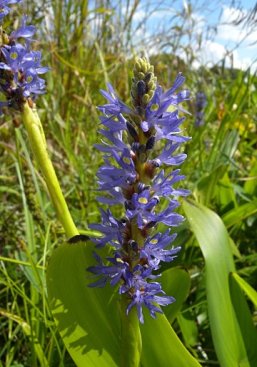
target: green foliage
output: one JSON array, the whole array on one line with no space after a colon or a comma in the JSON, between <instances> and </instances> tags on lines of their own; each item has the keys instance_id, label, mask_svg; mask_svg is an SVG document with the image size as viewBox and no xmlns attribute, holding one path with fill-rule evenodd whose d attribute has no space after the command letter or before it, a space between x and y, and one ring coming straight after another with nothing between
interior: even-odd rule
<instances>
[{"instance_id":1,"label":"green foliage","mask_svg":"<svg viewBox=\"0 0 257 367\"><path fill-rule=\"evenodd\" d=\"M92 253L95 246L91 243L87 242L72 245L68 244L63 244L53 252L47 271L47 282L49 294L50 305L54 316L57 321L57 326L68 350L78 367L89 366L138 366L141 354L141 337L142 339L142 354L140 366L155 367L158 363L164 366L166 362L171 367L183 366L188 367L200 366L197 362L189 353L178 338L165 316L159 316L154 321L147 313L144 325L140 325L139 337L137 332L138 318L135 325L133 319L134 315L127 317L123 308L121 311L118 297L109 286L102 289L86 287L92 280L92 276L86 272L86 267L92 264ZM172 281L173 294L177 299L179 309L185 296L185 290L182 297L179 288L181 281L188 286L188 279L180 269L166 270L166 278L169 272L174 275ZM124 352L119 348L125 341ZM120 318L126 318L122 324ZM167 312L171 315L174 309ZM130 332L131 322L133 334ZM133 356L136 350L137 355ZM158 334L158 340L155 339Z\"/></svg>"},{"instance_id":2,"label":"green foliage","mask_svg":"<svg viewBox=\"0 0 257 367\"><path fill-rule=\"evenodd\" d=\"M164 311L167 318L171 324L172 324L181 308L181 306L186 299L189 293L191 283L189 273L183 269L175 268L170 268L162 273L162 287L166 294L172 294L176 295L176 301L173 303L165 307Z\"/></svg>"},{"instance_id":3,"label":"green foliage","mask_svg":"<svg viewBox=\"0 0 257 367\"><path fill-rule=\"evenodd\" d=\"M53 252L48 268L47 275L48 290L51 307L54 316L57 321L57 326L64 341L71 355L78 366L96 366L100 364L102 366L115 366L119 364L119 347L120 329L118 302L111 291L106 287L102 289L96 288L92 289L87 286L90 281L86 269L92 261L92 244L85 243L71 245L65 243Z\"/></svg>"},{"instance_id":4,"label":"green foliage","mask_svg":"<svg viewBox=\"0 0 257 367\"><path fill-rule=\"evenodd\" d=\"M231 294L229 282L229 274L235 270L228 234L221 220L216 214L205 207L185 202L183 206L189 222L200 246L205 260L206 274L206 290L211 330L216 352L221 365L225 367L240 366L255 366L257 362L257 354L256 347L257 333L253 326L250 313L243 296L239 289ZM241 309L236 312L236 306L241 303ZM230 335L230 337L225 336Z\"/></svg>"},{"instance_id":5,"label":"green foliage","mask_svg":"<svg viewBox=\"0 0 257 367\"><path fill-rule=\"evenodd\" d=\"M234 278L241 288L245 293L248 297L253 303L255 306L256 308L257 306L257 294L256 290L255 290L243 279L237 274L236 273L232 273L232 277Z\"/></svg>"}]
</instances>

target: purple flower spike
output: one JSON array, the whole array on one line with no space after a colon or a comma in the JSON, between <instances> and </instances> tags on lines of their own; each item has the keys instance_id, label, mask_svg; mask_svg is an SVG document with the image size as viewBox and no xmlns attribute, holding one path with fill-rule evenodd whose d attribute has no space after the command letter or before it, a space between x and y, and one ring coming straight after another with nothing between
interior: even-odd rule
<instances>
[{"instance_id":1,"label":"purple flower spike","mask_svg":"<svg viewBox=\"0 0 257 367\"><path fill-rule=\"evenodd\" d=\"M134 306L137 311L139 322L144 323L143 309L147 309L153 318L162 311L161 306L165 306L175 301L173 297L165 295L160 283L155 280L161 276L157 274L163 262L167 263L172 261L177 255L181 247L172 247L172 243L177 236L168 229L163 233L158 231L158 224L161 223L171 228L176 227L185 219L175 211L179 204L177 196L185 196L189 194L188 190L173 186L185 178L180 173L180 169L170 169L179 165L186 159L186 154L176 152L179 147L190 138L181 135L180 126L185 119L179 115L183 109L179 105L190 97L188 91L175 92L184 82L185 78L180 73L173 86L167 92L163 93L162 89L158 84L153 72L153 67L144 59L138 59L135 65L131 91L133 108L129 107L119 100L112 86L108 84L108 92L101 91L108 103L98 108L105 115L100 117L103 127L100 131L103 138L102 143L95 146L104 154L104 163L97 173L98 179L99 191L104 191L104 195L99 197L99 201L110 206L119 204L123 206L124 217L119 220L113 216L110 209L102 211L102 224L91 224L91 228L101 231L104 236L93 240L98 248L110 245L112 255L104 261L98 255L94 255L98 264L87 268L97 280L89 286L103 286L108 282L112 285L118 285L121 298L125 295L128 300L127 315ZM160 140L165 142L163 151L158 153L154 152L155 142ZM172 111L168 110L172 104Z\"/></svg>"},{"instance_id":2,"label":"purple flower spike","mask_svg":"<svg viewBox=\"0 0 257 367\"><path fill-rule=\"evenodd\" d=\"M22 19L21 27L14 31L8 36L6 33L2 40L2 44L0 47L1 51L0 74L1 72L0 85L0 90L7 100L2 102L1 106L7 106L21 111L23 105L28 98L33 100L39 95L45 93L45 80L39 76L47 72L50 69L41 65L41 52L32 50L30 48L32 38L36 31L36 28L32 25L26 25L27 18L25 15ZM0 0L0 21L10 10L9 5L19 3L20 1Z\"/></svg>"},{"instance_id":3,"label":"purple flower spike","mask_svg":"<svg viewBox=\"0 0 257 367\"><path fill-rule=\"evenodd\" d=\"M204 110L207 104L207 98L204 92L197 92L196 96L195 105L195 126L198 127L202 126L204 123Z\"/></svg>"},{"instance_id":4,"label":"purple flower spike","mask_svg":"<svg viewBox=\"0 0 257 367\"><path fill-rule=\"evenodd\" d=\"M9 5L18 3L22 0L0 0L0 20L2 20L8 13L9 15L10 10Z\"/></svg>"}]
</instances>

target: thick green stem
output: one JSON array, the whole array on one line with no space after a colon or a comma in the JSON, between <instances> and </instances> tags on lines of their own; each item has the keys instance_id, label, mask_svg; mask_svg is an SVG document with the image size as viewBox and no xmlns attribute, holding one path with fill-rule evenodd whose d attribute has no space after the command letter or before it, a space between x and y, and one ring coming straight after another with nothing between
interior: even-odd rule
<instances>
[{"instance_id":1,"label":"thick green stem","mask_svg":"<svg viewBox=\"0 0 257 367\"><path fill-rule=\"evenodd\" d=\"M138 367L140 363L142 346L141 334L139 326L139 322L136 308L133 306L128 315L126 315L126 311L128 300L124 295L121 301L121 361L121 367Z\"/></svg>"},{"instance_id":2,"label":"thick green stem","mask_svg":"<svg viewBox=\"0 0 257 367\"><path fill-rule=\"evenodd\" d=\"M48 154L47 149L45 138L42 126L36 110L30 108L27 102L26 102L21 113L23 122L28 134L29 140L36 160L43 174L50 196L52 202L55 208L58 217L63 226L63 227L68 238L72 237L79 234L79 233L74 223L61 190L54 168Z\"/></svg>"}]
</instances>

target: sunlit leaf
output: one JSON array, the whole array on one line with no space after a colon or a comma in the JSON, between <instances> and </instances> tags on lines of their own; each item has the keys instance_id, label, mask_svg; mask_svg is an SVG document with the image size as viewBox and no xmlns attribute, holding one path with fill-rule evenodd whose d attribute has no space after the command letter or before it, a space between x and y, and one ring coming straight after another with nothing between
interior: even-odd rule
<instances>
[{"instance_id":1,"label":"sunlit leaf","mask_svg":"<svg viewBox=\"0 0 257 367\"><path fill-rule=\"evenodd\" d=\"M241 320L238 320L236 311L233 305L230 292L229 274L235 270L228 234L224 225L220 218L215 213L203 206L187 202L184 202L184 208L186 215L204 256L206 268L206 288L210 323L214 346L219 360L222 367L228 367L249 366L253 367L257 365L256 352L252 348L252 342L244 340L244 336L241 330ZM238 293L238 298L242 301L242 294ZM250 339L255 338L255 334L251 333Z\"/></svg>"},{"instance_id":2,"label":"sunlit leaf","mask_svg":"<svg viewBox=\"0 0 257 367\"><path fill-rule=\"evenodd\" d=\"M153 321L151 317L147 314L145 318L145 323L141 327L143 345L142 346L142 366L147 367L165 366L174 367L199 367L200 365L197 361L187 350L179 339L168 321L164 315L159 315L157 320Z\"/></svg>"},{"instance_id":3,"label":"sunlit leaf","mask_svg":"<svg viewBox=\"0 0 257 367\"><path fill-rule=\"evenodd\" d=\"M86 269L92 261L92 244L88 243L78 243L76 244L63 244L53 252L48 268L47 275L47 283L50 305L60 333L69 352L77 366L81 367L85 366L89 367L93 366L110 367L118 366L120 357L119 348L120 325L119 324L119 310L117 300L113 298L109 288L91 288L87 287L88 282Z\"/></svg>"},{"instance_id":4,"label":"sunlit leaf","mask_svg":"<svg viewBox=\"0 0 257 367\"><path fill-rule=\"evenodd\" d=\"M60 333L68 350L78 367L94 367L98 366L121 367L121 343L120 310L118 299L113 288L107 287L99 289L86 287L89 281L86 269L92 263L92 243L78 243L76 244L63 244L53 252L47 271L47 283L50 305ZM165 364L171 367L200 367L199 363L194 359L183 345L175 333L164 315L158 315L156 319L151 318L149 314L145 311L145 324L141 326L142 342L142 353L141 366L148 367L165 366Z\"/></svg>"},{"instance_id":5,"label":"sunlit leaf","mask_svg":"<svg viewBox=\"0 0 257 367\"><path fill-rule=\"evenodd\" d=\"M236 273L231 273L232 277L234 278L241 288L245 293L248 297L253 303L255 306L256 308L257 306L257 291L253 288L242 278Z\"/></svg>"},{"instance_id":6,"label":"sunlit leaf","mask_svg":"<svg viewBox=\"0 0 257 367\"><path fill-rule=\"evenodd\" d=\"M252 367L257 365L257 348L256 350L257 342L257 331L253 323L253 319L251 313L249 312L249 308L244 295L239 285L236 281L232 275L234 273L230 273L229 282L230 289L231 299L243 339L247 354L249 362Z\"/></svg>"}]
</instances>

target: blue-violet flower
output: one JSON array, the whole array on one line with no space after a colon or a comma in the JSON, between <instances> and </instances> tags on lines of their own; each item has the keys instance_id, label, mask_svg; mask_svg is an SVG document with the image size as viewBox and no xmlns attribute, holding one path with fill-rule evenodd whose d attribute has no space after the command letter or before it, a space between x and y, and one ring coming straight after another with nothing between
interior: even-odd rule
<instances>
[{"instance_id":1,"label":"blue-violet flower","mask_svg":"<svg viewBox=\"0 0 257 367\"><path fill-rule=\"evenodd\" d=\"M186 142L189 138L181 135L180 126L184 119L179 116L182 109L178 104L189 99L189 92L184 90L176 94L176 90L183 84L185 79L181 73L177 77L173 86L167 92L163 92L161 87L157 83L153 68L146 59L142 58L136 60L132 82L131 94L133 107L129 107L118 98L112 86L108 85L108 91L102 91L103 96L107 99L107 104L98 108L104 114L99 118L104 128L99 131L103 137L102 144L95 145L104 155L104 163L98 172L98 180L99 190L105 192L97 200L108 205L122 204L124 208L124 218L116 219L110 210L101 210L102 218L102 224L94 224L90 227L103 233L103 237L94 239L97 249L109 245L112 250L112 256L103 261L98 254L94 254L97 264L87 269L97 278L90 286L103 286L108 282L113 286L119 284L119 294L127 298L127 313L136 306L139 322L144 323L143 306L149 310L152 317L156 317L156 313L162 313L160 306L164 306L174 302L174 298L166 295L157 279L161 263L173 261L181 247L173 247L172 243L177 235L168 229L163 233L158 231L158 224L162 223L170 227L177 227L184 218L175 211L179 204L177 200L177 196L186 196L189 192L184 189L175 188L172 186L184 178L177 167L174 171L170 167L180 165L186 158L186 154L176 152L182 143ZM158 205L161 200L163 205Z\"/></svg>"},{"instance_id":2,"label":"blue-violet flower","mask_svg":"<svg viewBox=\"0 0 257 367\"><path fill-rule=\"evenodd\" d=\"M198 127L202 126L204 123L204 110L207 104L207 98L204 92L198 92L196 93L195 108L195 126Z\"/></svg>"},{"instance_id":3,"label":"blue-violet flower","mask_svg":"<svg viewBox=\"0 0 257 367\"><path fill-rule=\"evenodd\" d=\"M46 73L50 68L41 66L41 52L32 50L31 47L32 39L37 29L32 25L26 25L27 18L23 16L21 27L14 31L8 36L6 32L1 29L0 32L0 90L5 97L5 101L0 101L0 114L3 114L3 107L10 107L19 110L21 110L24 103L27 99L30 103L39 95L45 93L45 80L40 77L40 75ZM0 21L9 13L10 9L7 5L18 3L22 0L10 0L2 1L0 0Z\"/></svg>"},{"instance_id":4,"label":"blue-violet flower","mask_svg":"<svg viewBox=\"0 0 257 367\"><path fill-rule=\"evenodd\" d=\"M22 0L0 0L0 20L2 20L10 11L10 9L8 5L19 3Z\"/></svg>"}]
</instances>

